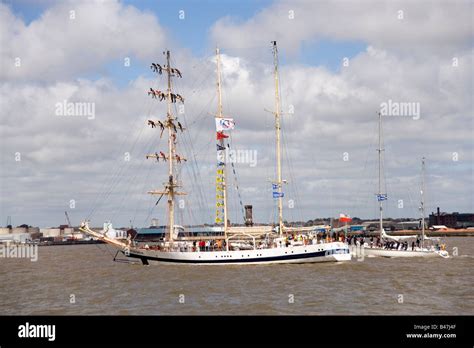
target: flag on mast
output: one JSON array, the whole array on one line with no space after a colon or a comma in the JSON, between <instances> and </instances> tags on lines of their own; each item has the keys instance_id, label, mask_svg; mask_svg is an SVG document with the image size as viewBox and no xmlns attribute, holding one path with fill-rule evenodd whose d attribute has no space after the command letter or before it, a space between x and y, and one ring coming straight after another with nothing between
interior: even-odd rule
<instances>
[{"instance_id":1,"label":"flag on mast","mask_svg":"<svg viewBox=\"0 0 474 348\"><path fill-rule=\"evenodd\" d=\"M216 134L216 138L217 140L221 140L230 137L222 132L224 131L218 131Z\"/></svg>"},{"instance_id":2,"label":"flag on mast","mask_svg":"<svg viewBox=\"0 0 474 348\"><path fill-rule=\"evenodd\" d=\"M233 119L234 118L215 118L216 126L216 131L220 132L234 129L235 123Z\"/></svg>"}]
</instances>

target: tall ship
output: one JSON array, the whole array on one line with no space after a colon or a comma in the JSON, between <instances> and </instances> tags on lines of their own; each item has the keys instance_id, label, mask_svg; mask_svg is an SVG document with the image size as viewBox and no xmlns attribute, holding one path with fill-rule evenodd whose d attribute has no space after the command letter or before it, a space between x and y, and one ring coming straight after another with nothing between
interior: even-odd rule
<instances>
[{"instance_id":1,"label":"tall ship","mask_svg":"<svg viewBox=\"0 0 474 348\"><path fill-rule=\"evenodd\" d=\"M272 45L274 67L273 71L275 87L275 110L273 111L275 123L276 165L276 178L272 180L273 198L277 200L278 226L230 226L228 216L228 183L227 174L228 157L226 153L230 147L226 140L229 136L228 132L234 128L234 120L223 115L221 84L221 61L219 49L216 49L217 93L217 109L215 114L217 159L216 178L216 200L215 225L207 228L219 236L210 244L181 237L191 233L196 229L175 224L175 210L176 198L187 194L181 190L183 186L176 178L176 167L186 164L187 159L176 151L180 134L186 130L172 113L172 103L184 102L184 97L173 92L173 79L182 77L181 71L170 65L170 51L165 51L166 65L154 63L150 67L159 75L166 74L167 88L165 92L151 88L148 92L154 100L167 102L167 112L165 120L148 120L149 125L168 134L167 151L158 151L145 156L167 166L167 180L162 189L147 192L159 196L158 202L163 197L167 197L167 224L156 229L163 234L163 238L152 245L138 242L134 239L118 240L110 237L106 226L101 232L91 229L87 220L81 223L80 230L115 247L128 258L138 260L145 265L158 263L193 264L218 264L222 265L237 264L304 263L350 261L351 257L348 245L341 241L325 240L318 238L312 227L293 227L285 226L283 218L283 195L282 185L286 182L282 178L281 155L281 117L277 42L273 40Z\"/></svg>"},{"instance_id":2,"label":"tall ship","mask_svg":"<svg viewBox=\"0 0 474 348\"><path fill-rule=\"evenodd\" d=\"M388 195L382 191L382 154L384 150L382 136L382 116L379 111L378 116L378 191L376 195L379 206L379 235L375 244L364 246L363 251L364 255L394 258L399 257L439 257L448 258L449 254L444 247L439 244L439 238L426 236L425 231L425 205L424 201L425 185L425 158L422 158L421 183L422 182L420 191L421 197L420 209L421 215L420 223L421 225L421 231L420 235L416 235L396 236L387 234L383 227L383 202L388 199Z\"/></svg>"}]
</instances>

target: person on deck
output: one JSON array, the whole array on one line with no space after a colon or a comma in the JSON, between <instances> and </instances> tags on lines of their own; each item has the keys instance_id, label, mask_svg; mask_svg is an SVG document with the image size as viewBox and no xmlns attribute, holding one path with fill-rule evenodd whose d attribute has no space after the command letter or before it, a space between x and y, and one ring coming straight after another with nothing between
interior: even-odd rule
<instances>
[{"instance_id":1,"label":"person on deck","mask_svg":"<svg viewBox=\"0 0 474 348\"><path fill-rule=\"evenodd\" d=\"M412 250L413 252L415 248L415 242L413 241L411 246Z\"/></svg>"}]
</instances>

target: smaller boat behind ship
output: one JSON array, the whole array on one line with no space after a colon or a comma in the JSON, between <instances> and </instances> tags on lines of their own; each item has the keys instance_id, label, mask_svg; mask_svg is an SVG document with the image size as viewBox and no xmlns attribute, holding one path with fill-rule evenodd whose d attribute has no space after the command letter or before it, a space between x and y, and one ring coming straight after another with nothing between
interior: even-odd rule
<instances>
[{"instance_id":1,"label":"smaller boat behind ship","mask_svg":"<svg viewBox=\"0 0 474 348\"><path fill-rule=\"evenodd\" d=\"M387 194L382 192L381 178L382 168L382 153L384 150L382 146L382 133L381 129L382 125L381 117L383 117L379 111L379 136L378 161L379 170L378 171L378 192L377 197L379 204L379 236L376 243L364 244L360 253L366 256L373 256L394 258L403 257L439 257L448 258L449 254L444 245L439 245L439 238L430 238L425 235L425 222L424 199L424 182L425 158L422 159L422 173L421 204L420 208L421 214L421 236L416 235L406 236L393 236L386 233L383 227L383 201L387 200ZM413 242L410 246L408 241Z\"/></svg>"}]
</instances>

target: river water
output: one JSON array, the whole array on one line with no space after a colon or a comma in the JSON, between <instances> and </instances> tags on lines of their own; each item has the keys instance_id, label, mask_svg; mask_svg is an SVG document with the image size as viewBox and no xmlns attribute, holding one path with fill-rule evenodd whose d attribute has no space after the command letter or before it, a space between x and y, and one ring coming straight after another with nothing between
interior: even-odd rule
<instances>
[{"instance_id":1,"label":"river water","mask_svg":"<svg viewBox=\"0 0 474 348\"><path fill-rule=\"evenodd\" d=\"M366 258L362 261L353 261L345 263L225 266L185 265L171 265L167 264L147 266L113 262L114 248L105 245L59 246L39 247L37 262L26 259L0 258L0 315L231 315L273 315L278 314L303 315L449 315L474 314L474 237L451 237L446 241L451 254L456 247L458 255L448 259L400 259Z\"/></svg>"}]
</instances>

